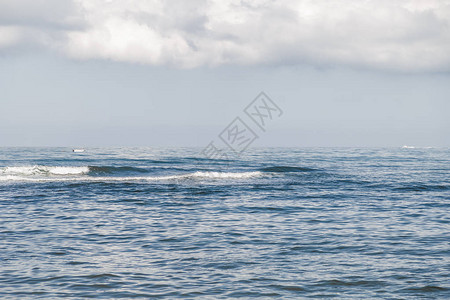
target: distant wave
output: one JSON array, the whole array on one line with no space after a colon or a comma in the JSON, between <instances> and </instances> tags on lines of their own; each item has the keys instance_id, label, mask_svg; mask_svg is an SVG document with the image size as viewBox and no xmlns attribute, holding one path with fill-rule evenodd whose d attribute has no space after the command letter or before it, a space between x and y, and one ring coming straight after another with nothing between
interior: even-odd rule
<instances>
[{"instance_id":1,"label":"distant wave","mask_svg":"<svg viewBox=\"0 0 450 300\"><path fill-rule=\"evenodd\" d=\"M102 173L107 174L111 174L125 172L147 173L149 172L148 170L141 168L126 166L117 167L111 166L89 166L88 169L89 169L89 173L102 174Z\"/></svg>"},{"instance_id":2,"label":"distant wave","mask_svg":"<svg viewBox=\"0 0 450 300\"><path fill-rule=\"evenodd\" d=\"M263 168L260 170L263 172L282 173L291 172L307 172L316 171L316 169L304 167L286 166L271 166L273 167L269 167Z\"/></svg>"},{"instance_id":3,"label":"distant wave","mask_svg":"<svg viewBox=\"0 0 450 300\"><path fill-rule=\"evenodd\" d=\"M98 175L122 175L128 172L148 173L148 170L132 167L97 167L93 166L75 167L45 166L25 166L21 167L8 167L0 168L0 181L30 181L34 182L47 181L154 181L175 180L222 179L243 179L261 176L263 174L259 171L253 172L226 172L200 171L174 175L160 176L95 176Z\"/></svg>"},{"instance_id":4,"label":"distant wave","mask_svg":"<svg viewBox=\"0 0 450 300\"><path fill-rule=\"evenodd\" d=\"M27 176L40 175L76 175L87 174L89 171L89 167L77 167L55 166L40 166L36 165L34 166L30 166L8 167L0 168L0 174L9 175L23 175Z\"/></svg>"},{"instance_id":5,"label":"distant wave","mask_svg":"<svg viewBox=\"0 0 450 300\"><path fill-rule=\"evenodd\" d=\"M93 177L110 176L126 176L130 178L133 176L142 176L147 173L151 173L153 170L141 167L123 166L51 166L36 165L32 166L13 166L0 168L0 177L10 176L41 177L65 177L79 175L79 176L86 175ZM233 173L221 172L210 172L200 171L179 175L155 177L156 178L229 178L244 178L261 175L263 173L288 173L311 172L318 170L306 167L286 166L269 166L254 172ZM6 180L4 178L0 180Z\"/></svg>"}]
</instances>

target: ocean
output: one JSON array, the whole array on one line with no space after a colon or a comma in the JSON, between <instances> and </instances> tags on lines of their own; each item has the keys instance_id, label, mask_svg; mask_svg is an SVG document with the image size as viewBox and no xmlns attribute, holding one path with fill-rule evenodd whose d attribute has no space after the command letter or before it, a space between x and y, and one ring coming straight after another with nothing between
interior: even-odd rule
<instances>
[{"instance_id":1,"label":"ocean","mask_svg":"<svg viewBox=\"0 0 450 300\"><path fill-rule=\"evenodd\" d=\"M211 159L201 156L201 148L88 148L82 153L73 153L71 148L0 148L0 299L87 299L172 298L191 299L257 298L398 299L450 299L450 148L251 148L239 158Z\"/></svg>"}]
</instances>

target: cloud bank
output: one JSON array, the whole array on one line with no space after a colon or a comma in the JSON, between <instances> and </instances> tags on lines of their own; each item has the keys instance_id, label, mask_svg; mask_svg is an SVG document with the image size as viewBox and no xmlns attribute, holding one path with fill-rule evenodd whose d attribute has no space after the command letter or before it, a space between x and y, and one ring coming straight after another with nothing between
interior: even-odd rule
<instances>
[{"instance_id":1,"label":"cloud bank","mask_svg":"<svg viewBox=\"0 0 450 300\"><path fill-rule=\"evenodd\" d=\"M31 45L58 51L71 58L84 60L97 59L188 68L231 64L246 65L277 65L308 64L316 66L347 66L410 72L450 71L450 0L340 0L335 1L319 0L282 1L256 0L71 0L0 0L0 53Z\"/></svg>"}]
</instances>

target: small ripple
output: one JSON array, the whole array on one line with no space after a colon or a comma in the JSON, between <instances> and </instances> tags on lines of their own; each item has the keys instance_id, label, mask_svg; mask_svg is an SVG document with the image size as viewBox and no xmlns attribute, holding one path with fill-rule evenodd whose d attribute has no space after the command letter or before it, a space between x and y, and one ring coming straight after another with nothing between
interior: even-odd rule
<instances>
[{"instance_id":1,"label":"small ripple","mask_svg":"<svg viewBox=\"0 0 450 300\"><path fill-rule=\"evenodd\" d=\"M450 186L448 185L432 185L420 184L416 185L412 185L400 187L393 188L397 191L411 192L415 192L434 191L440 191L449 190L450 188Z\"/></svg>"},{"instance_id":2,"label":"small ripple","mask_svg":"<svg viewBox=\"0 0 450 300\"><path fill-rule=\"evenodd\" d=\"M436 292L445 291L449 291L450 289L450 288L443 287L431 285L426 285L428 286L416 287L412 287L404 289L402 291L421 292L431 293Z\"/></svg>"},{"instance_id":3,"label":"small ripple","mask_svg":"<svg viewBox=\"0 0 450 300\"><path fill-rule=\"evenodd\" d=\"M48 255L61 256L68 254L66 253L68 252L58 251L54 251L50 252L47 252Z\"/></svg>"},{"instance_id":4,"label":"small ripple","mask_svg":"<svg viewBox=\"0 0 450 300\"><path fill-rule=\"evenodd\" d=\"M310 168L306 167L286 166L274 166L270 167L266 167L261 169L261 171L265 172L278 173L282 173L301 172L308 172L317 171L317 169Z\"/></svg>"},{"instance_id":5,"label":"small ripple","mask_svg":"<svg viewBox=\"0 0 450 300\"><path fill-rule=\"evenodd\" d=\"M384 286L388 284L384 281L373 280L371 281L364 280L352 281L346 281L335 279L331 280L323 280L318 282L315 286Z\"/></svg>"},{"instance_id":6,"label":"small ripple","mask_svg":"<svg viewBox=\"0 0 450 300\"><path fill-rule=\"evenodd\" d=\"M99 274L93 274L84 276L80 276L82 277L90 279L105 279L114 278L118 278L121 276L109 273L101 273Z\"/></svg>"},{"instance_id":7,"label":"small ripple","mask_svg":"<svg viewBox=\"0 0 450 300\"><path fill-rule=\"evenodd\" d=\"M288 291L297 292L303 291L307 291L308 290L304 288L299 286L291 285L286 285L276 284L274 285L269 285L269 287L276 289Z\"/></svg>"},{"instance_id":8,"label":"small ripple","mask_svg":"<svg viewBox=\"0 0 450 300\"><path fill-rule=\"evenodd\" d=\"M271 293L267 293L251 291L240 291L238 292L232 292L225 295L228 298L240 298L259 297L277 297L282 296L281 294L273 292Z\"/></svg>"},{"instance_id":9,"label":"small ripple","mask_svg":"<svg viewBox=\"0 0 450 300\"><path fill-rule=\"evenodd\" d=\"M87 284L72 284L68 286L70 288L76 290L92 290L103 289L111 289L116 288L118 287L118 283L114 282L115 283L107 283Z\"/></svg>"},{"instance_id":10,"label":"small ripple","mask_svg":"<svg viewBox=\"0 0 450 300\"><path fill-rule=\"evenodd\" d=\"M74 261L70 261L66 263L69 265L82 265L89 264L88 262Z\"/></svg>"}]
</instances>

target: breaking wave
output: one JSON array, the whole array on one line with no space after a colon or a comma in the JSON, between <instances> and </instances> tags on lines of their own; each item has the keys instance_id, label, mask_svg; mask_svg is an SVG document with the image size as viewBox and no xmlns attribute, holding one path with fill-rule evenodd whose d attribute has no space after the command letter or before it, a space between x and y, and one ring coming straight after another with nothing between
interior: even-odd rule
<instances>
[{"instance_id":1,"label":"breaking wave","mask_svg":"<svg viewBox=\"0 0 450 300\"><path fill-rule=\"evenodd\" d=\"M181 174L160 176L131 176L131 173L148 173L148 170L134 167L97 167L93 166L75 167L45 166L25 166L23 167L8 167L0 168L0 181L30 181L34 182L47 181L153 181L176 180L228 179L243 179L261 176L263 174L259 171L253 172L224 172L202 171L193 172ZM122 176L126 174L130 174L130 176Z\"/></svg>"},{"instance_id":2,"label":"breaking wave","mask_svg":"<svg viewBox=\"0 0 450 300\"><path fill-rule=\"evenodd\" d=\"M89 171L89 167L77 167L55 166L40 166L36 165L34 166L30 166L8 167L0 168L0 174L5 175L23 175L27 176L38 175L76 175L87 174Z\"/></svg>"}]
</instances>

